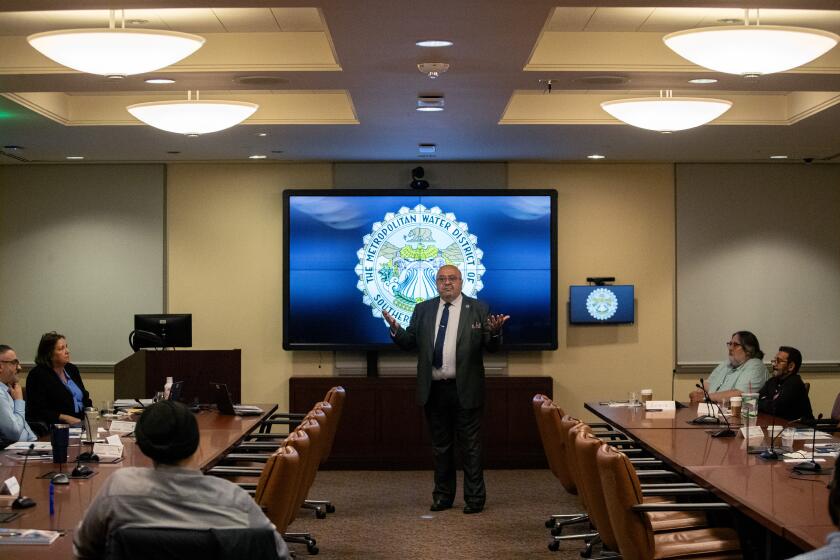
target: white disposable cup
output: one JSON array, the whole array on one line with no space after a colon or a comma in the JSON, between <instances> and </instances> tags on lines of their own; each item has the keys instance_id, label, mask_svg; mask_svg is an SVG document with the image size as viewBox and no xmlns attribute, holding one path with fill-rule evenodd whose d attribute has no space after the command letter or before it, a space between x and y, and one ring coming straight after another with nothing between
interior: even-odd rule
<instances>
[{"instance_id":1,"label":"white disposable cup","mask_svg":"<svg viewBox=\"0 0 840 560\"><path fill-rule=\"evenodd\" d=\"M794 444L795 438L796 429L788 427L783 430L781 437L782 447L787 450L792 450Z\"/></svg>"}]
</instances>

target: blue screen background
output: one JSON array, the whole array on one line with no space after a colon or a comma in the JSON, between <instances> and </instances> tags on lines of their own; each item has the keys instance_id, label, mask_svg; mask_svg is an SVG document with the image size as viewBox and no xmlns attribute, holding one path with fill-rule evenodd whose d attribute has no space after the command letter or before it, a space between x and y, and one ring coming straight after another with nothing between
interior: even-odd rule
<instances>
[{"instance_id":1,"label":"blue screen background","mask_svg":"<svg viewBox=\"0 0 840 560\"><path fill-rule=\"evenodd\" d=\"M363 237L371 232L371 224L384 219L386 213L422 204L428 208L439 206L444 213L454 213L458 221L468 223L470 233L477 236L477 246L483 251L482 264L487 268L482 278L484 287L476 296L490 305L491 313L504 313L511 316L505 327L505 345L551 345L556 340L552 314L551 233L550 196L437 196L429 195L385 196L326 196L291 195L288 200L288 316L285 326L286 342L291 345L352 345L367 346L392 344L383 319L372 315L371 308L362 302L362 293L357 287L358 277L354 270L359 261L357 252L363 245Z\"/></svg>"},{"instance_id":2,"label":"blue screen background","mask_svg":"<svg viewBox=\"0 0 840 560\"><path fill-rule=\"evenodd\" d=\"M634 285L596 286L586 286L570 286L570 296L569 305L570 323L586 323L599 324L622 323L633 323L635 314L634 301ZM598 320L591 316L586 308L586 299L592 291L599 288L606 288L613 292L618 300L618 306L614 315L606 320Z\"/></svg>"}]
</instances>

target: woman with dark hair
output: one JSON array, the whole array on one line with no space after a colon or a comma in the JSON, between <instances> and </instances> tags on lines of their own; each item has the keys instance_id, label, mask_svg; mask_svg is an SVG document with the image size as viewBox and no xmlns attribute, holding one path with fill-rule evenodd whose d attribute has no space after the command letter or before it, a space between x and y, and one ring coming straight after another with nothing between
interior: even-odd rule
<instances>
[{"instance_id":1,"label":"woman with dark hair","mask_svg":"<svg viewBox=\"0 0 840 560\"><path fill-rule=\"evenodd\" d=\"M65 336L53 331L43 335L39 343L35 360L36 366L29 373L26 380L27 404L27 421L32 422L41 422L46 424L65 423L73 425L79 424L83 416L85 407L91 406L91 400L81 378L78 368L70 362L70 353Z\"/></svg>"},{"instance_id":2,"label":"woman with dark hair","mask_svg":"<svg viewBox=\"0 0 840 560\"><path fill-rule=\"evenodd\" d=\"M719 402L723 399L741 395L750 392L758 393L768 378L768 370L762 361L764 354L760 347L757 337L749 331L738 331L732 335L731 340L725 343L728 349L728 359L716 367L704 384L712 399ZM699 389L690 393L690 401L695 402L702 402L704 398L703 391Z\"/></svg>"}]
</instances>

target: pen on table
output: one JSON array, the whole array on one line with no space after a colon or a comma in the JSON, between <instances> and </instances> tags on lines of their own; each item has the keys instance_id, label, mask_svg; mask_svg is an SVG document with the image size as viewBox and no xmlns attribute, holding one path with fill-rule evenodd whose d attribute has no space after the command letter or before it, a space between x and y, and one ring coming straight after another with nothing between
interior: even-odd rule
<instances>
[{"instance_id":1,"label":"pen on table","mask_svg":"<svg viewBox=\"0 0 840 560\"><path fill-rule=\"evenodd\" d=\"M54 485L51 479L49 486L49 513L50 515L54 515L55 510L54 509Z\"/></svg>"}]
</instances>

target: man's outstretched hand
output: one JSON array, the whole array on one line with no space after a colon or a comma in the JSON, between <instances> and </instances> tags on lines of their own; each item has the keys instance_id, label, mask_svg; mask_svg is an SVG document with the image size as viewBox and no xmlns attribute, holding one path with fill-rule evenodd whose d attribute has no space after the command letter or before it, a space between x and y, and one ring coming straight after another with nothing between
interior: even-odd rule
<instances>
[{"instance_id":1,"label":"man's outstretched hand","mask_svg":"<svg viewBox=\"0 0 840 560\"><path fill-rule=\"evenodd\" d=\"M382 315L389 325L392 331L392 332L396 332L399 328L399 324L396 319L392 316L386 311L382 309Z\"/></svg>"},{"instance_id":2,"label":"man's outstretched hand","mask_svg":"<svg viewBox=\"0 0 840 560\"><path fill-rule=\"evenodd\" d=\"M491 333L495 334L500 332L504 324L510 317L509 315L500 315L502 314L494 315L490 314L487 320L488 327Z\"/></svg>"}]
</instances>

